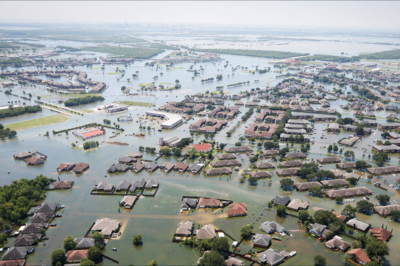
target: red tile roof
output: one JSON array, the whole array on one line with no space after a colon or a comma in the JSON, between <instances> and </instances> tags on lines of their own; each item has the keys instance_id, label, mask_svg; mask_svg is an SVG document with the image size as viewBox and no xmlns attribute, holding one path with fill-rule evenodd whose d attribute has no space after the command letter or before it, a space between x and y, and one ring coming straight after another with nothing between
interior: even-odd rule
<instances>
[{"instance_id":1,"label":"red tile roof","mask_svg":"<svg viewBox=\"0 0 400 266\"><path fill-rule=\"evenodd\" d=\"M381 228L373 228L371 229L370 230L370 234L374 236L378 239L385 242L391 237L392 233L389 231L385 229Z\"/></svg>"},{"instance_id":2,"label":"red tile roof","mask_svg":"<svg viewBox=\"0 0 400 266\"><path fill-rule=\"evenodd\" d=\"M226 212L229 218L231 216L247 215L247 207L245 203L235 203L230 205L230 210L227 210Z\"/></svg>"},{"instance_id":3,"label":"red tile roof","mask_svg":"<svg viewBox=\"0 0 400 266\"><path fill-rule=\"evenodd\" d=\"M98 129L96 130L85 133L82 134L83 138L89 138L95 136L104 134L105 133L101 130Z\"/></svg>"},{"instance_id":4,"label":"red tile roof","mask_svg":"<svg viewBox=\"0 0 400 266\"><path fill-rule=\"evenodd\" d=\"M193 147L197 150L195 151L200 151L198 152L202 151L206 152L210 150L212 146L213 145L209 144L205 143L206 144L194 144Z\"/></svg>"},{"instance_id":5,"label":"red tile roof","mask_svg":"<svg viewBox=\"0 0 400 266\"><path fill-rule=\"evenodd\" d=\"M67 252L67 262L75 262L79 261L83 258L87 258L88 254L88 250L71 250Z\"/></svg>"},{"instance_id":6,"label":"red tile roof","mask_svg":"<svg viewBox=\"0 0 400 266\"><path fill-rule=\"evenodd\" d=\"M348 252L348 255L355 255L358 259L359 260L363 262L365 264L366 264L371 261L365 253L361 248L355 248L357 249L353 249Z\"/></svg>"},{"instance_id":7,"label":"red tile roof","mask_svg":"<svg viewBox=\"0 0 400 266\"><path fill-rule=\"evenodd\" d=\"M219 206L219 200L214 198L209 199L203 198L201 197L199 201L199 206Z\"/></svg>"}]
</instances>

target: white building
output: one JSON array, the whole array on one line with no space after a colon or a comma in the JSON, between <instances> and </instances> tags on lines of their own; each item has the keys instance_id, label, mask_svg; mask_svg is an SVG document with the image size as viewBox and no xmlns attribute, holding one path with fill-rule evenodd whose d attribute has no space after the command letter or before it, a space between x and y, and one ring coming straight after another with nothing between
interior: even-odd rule
<instances>
[{"instance_id":1,"label":"white building","mask_svg":"<svg viewBox=\"0 0 400 266\"><path fill-rule=\"evenodd\" d=\"M183 121L182 117L180 115L167 113L156 111L148 111L147 110L146 115L156 117L160 117L164 119L164 122L160 123L163 128L171 129L182 123Z\"/></svg>"}]
</instances>

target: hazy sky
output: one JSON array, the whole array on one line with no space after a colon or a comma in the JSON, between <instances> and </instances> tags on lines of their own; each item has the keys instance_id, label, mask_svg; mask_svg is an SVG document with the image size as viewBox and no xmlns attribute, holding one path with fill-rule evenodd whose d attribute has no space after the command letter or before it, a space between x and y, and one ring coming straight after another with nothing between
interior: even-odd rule
<instances>
[{"instance_id":1,"label":"hazy sky","mask_svg":"<svg viewBox=\"0 0 400 266\"><path fill-rule=\"evenodd\" d=\"M0 17L0 22L47 22L94 23L155 22L176 23L238 24L272 26L309 27L317 27L321 28L332 27L392 28L400 28L400 17L397 13L400 9L400 2L396 1L377 2L369 1L335 1L331 2L323 1L314 1L306 2L296 1L292 2L286 1L275 2L267 1L231 1L178 1L174 2L166 1L142 1L124 2L88 1L83 2L77 1L45 1L41 2L33 1L0 1L0 9L2 13Z\"/></svg>"}]
</instances>

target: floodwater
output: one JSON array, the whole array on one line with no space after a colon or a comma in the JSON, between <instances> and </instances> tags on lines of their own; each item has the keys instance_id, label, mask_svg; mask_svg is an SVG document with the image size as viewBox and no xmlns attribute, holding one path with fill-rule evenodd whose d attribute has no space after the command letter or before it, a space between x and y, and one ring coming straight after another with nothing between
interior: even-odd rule
<instances>
[{"instance_id":1,"label":"floodwater","mask_svg":"<svg viewBox=\"0 0 400 266\"><path fill-rule=\"evenodd\" d=\"M138 152L138 146L158 147L159 137L189 137L189 125L200 118L195 118L173 130L153 131L140 131L136 120L147 110L155 108L131 107L123 115L132 114L134 122L117 122L118 114L108 115L98 112L72 117L65 123L19 131L18 139L2 141L0 157L0 185L8 185L12 180L24 178L30 179L40 174L57 179L75 181L75 186L72 190L48 192L45 202L58 202L67 206L62 213L63 217L56 219L57 227L48 229L47 234L50 239L38 245L28 259L28 265L49 264L52 250L62 247L64 238L69 235L81 238L96 219L107 217L119 220L127 225L120 239L108 241L104 254L118 260L121 265L143 265L154 259L161 265L194 265L198 258L196 252L171 241L179 221L189 219L195 223L195 227L210 223L223 230L236 240L240 240L240 227L253 221L260 212L275 195L284 195L310 202L310 213L315 206L339 212L345 207L327 199L308 197L308 193L281 190L278 178L273 170L272 186L267 186L262 179L257 186L239 183L239 174L235 171L231 177L208 177L197 175L171 173L165 174L158 170L153 173L142 172L136 175L130 171L120 174L107 174L107 168L128 152ZM267 59L223 55L224 60L216 64L202 63L194 65L194 69L204 68L204 72L193 79L193 73L186 71L191 64L178 64L168 71L164 65L158 70L144 66L146 61L137 62L127 67L120 65L106 65L104 72L97 64L91 68L75 66L76 70L86 71L89 78L105 82L109 86L102 94L106 100L73 108L80 109L92 109L99 105L120 101L148 102L159 106L169 101L182 100L186 94L216 90L216 86L224 85L231 95L258 87L272 86L281 81ZM279 218L274 211L267 208L254 224L254 233L261 233L259 227L262 222L275 220L291 231L295 238L283 238L281 242L273 240L272 247L282 250L297 251L296 257L289 260L286 264L305 265L313 263L312 257L317 253L326 255L328 265L342 265L345 255L325 248L323 244L307 235L293 217ZM159 180L160 187L156 196L140 198L131 211L118 213L118 204L123 196L108 196L90 195L91 188L102 180L117 185L123 179L133 182L141 178ZM186 215L179 214L182 196L200 196L221 198L246 203L248 207L248 217L229 219L218 213L193 211ZM89 152L73 149L70 143L83 144L82 140L71 134L52 135L52 130L60 130L94 122L101 123L104 118L121 125L126 131L112 140L108 138L113 132L106 128L107 134L93 139L100 142L100 147ZM391 254L385 257L388 264L395 264L398 260L395 246L400 244L400 225L374 214L370 216L357 214L358 218L377 227L385 224L395 234L389 243ZM316 144L311 146L309 157L314 159L327 156L326 148L319 149L351 134L346 132L335 135L324 132L326 139L319 139L327 123L316 123L317 134L315 138ZM51 94L42 86L17 86L12 89L14 94L32 93L34 97L41 96L45 102L54 102L68 98L59 94ZM16 161L11 157L15 152L37 150L49 156L46 162L39 166L28 166L22 161ZM381 137L375 129L373 134L351 148L343 149L354 151L357 159L365 159L375 167L377 165L367 157L371 152L372 141ZM215 141L233 145L246 128L254 119L255 114L247 122L242 124L229 139L225 133L239 120L240 116L229 122L229 126L216 134ZM64 162L85 162L90 164L90 169L80 176L70 173L56 174L55 169ZM156 75L155 85L172 86L177 78L182 86L181 90L149 92L139 90L139 84L152 82ZM47 110L43 112L0 120L2 125L55 114ZM271 73L253 75L238 70L233 73L231 68L239 65L250 69L272 67ZM345 100L330 101L331 107L340 111L344 117L353 115L339 107ZM140 248L132 245L132 236L138 233L142 234L144 244ZM121 85L138 91L138 96L122 96ZM14 96L0 95L0 105L6 105L8 101L23 100ZM362 178L357 186L366 186L375 193L383 192ZM218 75L223 74L223 80L202 84L200 80ZM181 158L163 156L158 160L159 164L169 161L177 163ZM250 80L250 84L227 89L226 85ZM250 242L243 242L240 246L242 253L252 249ZM378 123L383 123L387 113L383 111L376 113ZM394 199L400 200L399 194L390 187L387 193ZM121 74L115 74L117 67L126 71L125 75L119 82L116 78ZM108 140L126 142L127 146L107 145ZM145 133L145 139L125 135L134 133ZM397 177L384 175L383 179L393 183ZM392 156L391 165L398 165L399 156ZM157 156L144 152L144 159L153 159ZM139 70L139 78L132 80L132 74ZM335 165L326 165L323 169L333 169ZM290 151L298 150L300 145L294 145ZM248 159L244 158L244 168L248 167ZM49 138L42 135L47 131L51 132ZM362 148L368 148L364 158ZM106 260L101 265L114 264ZM291 178L296 182L301 180L295 176ZM234 101L228 101L226 105L234 105ZM148 121L145 125L158 126ZM195 143L203 137L194 137ZM225 61L229 61L229 66L224 68ZM111 251L112 246L117 248L117 252ZM248 108L240 107L244 113ZM242 101L252 101L250 97ZM23 68L30 71L36 68ZM262 99L261 103L270 103ZM255 145L246 143L255 149ZM95 56L103 55L96 52ZM325 87L332 89L333 85ZM348 242L353 242L345 237Z\"/></svg>"}]
</instances>

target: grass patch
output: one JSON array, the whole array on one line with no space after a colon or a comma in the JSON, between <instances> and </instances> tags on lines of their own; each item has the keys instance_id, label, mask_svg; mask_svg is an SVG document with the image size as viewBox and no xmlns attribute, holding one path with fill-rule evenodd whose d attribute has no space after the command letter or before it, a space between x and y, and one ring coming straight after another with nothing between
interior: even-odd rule
<instances>
[{"instance_id":1,"label":"grass patch","mask_svg":"<svg viewBox=\"0 0 400 266\"><path fill-rule=\"evenodd\" d=\"M105 73L108 75L117 75L121 73L116 72L111 72L109 73Z\"/></svg>"},{"instance_id":2,"label":"grass patch","mask_svg":"<svg viewBox=\"0 0 400 266\"><path fill-rule=\"evenodd\" d=\"M150 107L154 106L153 104L144 102L140 102L124 101L119 101L119 103L124 105L135 106ZM115 101L114 103L116 103Z\"/></svg>"},{"instance_id":3,"label":"grass patch","mask_svg":"<svg viewBox=\"0 0 400 266\"><path fill-rule=\"evenodd\" d=\"M162 84L172 84L174 83L164 82L160 82L159 84L161 85Z\"/></svg>"},{"instance_id":4,"label":"grass patch","mask_svg":"<svg viewBox=\"0 0 400 266\"><path fill-rule=\"evenodd\" d=\"M143 86L146 87L153 85L153 83L151 82L147 83L139 83L138 86L143 87Z\"/></svg>"},{"instance_id":5,"label":"grass patch","mask_svg":"<svg viewBox=\"0 0 400 266\"><path fill-rule=\"evenodd\" d=\"M84 110L79 110L86 113L92 113L95 111L87 109L82 109Z\"/></svg>"},{"instance_id":6,"label":"grass patch","mask_svg":"<svg viewBox=\"0 0 400 266\"><path fill-rule=\"evenodd\" d=\"M18 131L19 130L23 130L36 127L40 127L54 124L66 122L68 119L68 117L60 115L53 115L51 116L43 117L30 120L26 121L18 122L10 124L4 125L8 128L10 128L10 130L14 130Z\"/></svg>"},{"instance_id":7,"label":"grass patch","mask_svg":"<svg viewBox=\"0 0 400 266\"><path fill-rule=\"evenodd\" d=\"M171 69L186 69L183 67L171 67Z\"/></svg>"},{"instance_id":8,"label":"grass patch","mask_svg":"<svg viewBox=\"0 0 400 266\"><path fill-rule=\"evenodd\" d=\"M68 97L80 98L88 96L99 96L102 94L94 93L86 93L82 94L78 93L61 93L58 95Z\"/></svg>"},{"instance_id":9,"label":"grass patch","mask_svg":"<svg viewBox=\"0 0 400 266\"><path fill-rule=\"evenodd\" d=\"M159 49L145 48L137 47L133 48L127 47L105 46L97 46L95 47L86 47L82 48L82 50L89 51L106 53L111 54L125 58L147 59L148 59L154 56L163 52L165 48Z\"/></svg>"}]
</instances>

